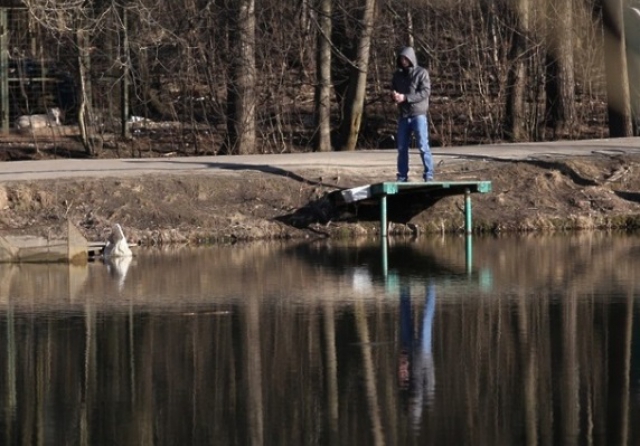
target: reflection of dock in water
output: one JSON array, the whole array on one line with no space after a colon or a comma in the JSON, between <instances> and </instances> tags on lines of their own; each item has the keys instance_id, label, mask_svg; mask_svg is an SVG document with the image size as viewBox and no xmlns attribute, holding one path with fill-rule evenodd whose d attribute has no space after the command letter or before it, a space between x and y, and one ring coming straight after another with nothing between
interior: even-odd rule
<instances>
[{"instance_id":1,"label":"reflection of dock in water","mask_svg":"<svg viewBox=\"0 0 640 446\"><path fill-rule=\"evenodd\" d=\"M460 239L453 239L450 244L426 247L418 245L392 242L389 252L389 278L385 279L380 260L381 253L379 240L345 240L328 243L258 243L199 248L141 249L137 251L126 269L126 281L119 265L105 265L106 259L100 258L82 265L62 262L50 263L0 263L0 310L8 306L28 312L34 307L76 312L88 304L101 311L127 311L133 306L138 311L161 312L182 312L212 305L215 310L226 309L250 297L266 299L265 305L276 304L307 305L313 302L329 302L337 308L348 306L357 298L368 304L397 292L397 278L402 269L414 277L435 278L438 282L469 283L460 249Z\"/></svg>"}]
</instances>

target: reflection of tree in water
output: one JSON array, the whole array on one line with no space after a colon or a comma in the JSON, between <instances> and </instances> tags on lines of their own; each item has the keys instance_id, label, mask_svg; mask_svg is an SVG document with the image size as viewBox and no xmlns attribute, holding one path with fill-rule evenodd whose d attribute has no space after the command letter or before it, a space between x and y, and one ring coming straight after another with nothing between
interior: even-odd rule
<instances>
[{"instance_id":1,"label":"reflection of tree in water","mask_svg":"<svg viewBox=\"0 0 640 446\"><path fill-rule=\"evenodd\" d=\"M435 285L431 283L426 286L425 303L422 313L422 319L417 331L415 330L413 308L411 300L410 288L407 283L400 286L400 351L398 369L398 378L404 401L407 405L414 428L419 428L424 407L431 408L435 395L435 369L432 350L432 335L436 298Z\"/></svg>"},{"instance_id":2,"label":"reflection of tree in water","mask_svg":"<svg viewBox=\"0 0 640 446\"><path fill-rule=\"evenodd\" d=\"M0 425L8 445L27 438L27 432L45 432L54 444L77 444L77 425L87 438L102 438L101 444L151 444L154 438L180 438L184 444L376 444L583 444L632 444L639 434L633 419L640 407L636 398L640 373L638 309L637 253L629 252L629 239L601 241L592 237L571 244L538 240L534 246L521 242L504 255L497 240L491 240L490 249L475 252L492 269L494 293L482 292L472 278L464 281L442 269L435 273L427 256L407 258L415 263L409 275L401 268L382 293L376 279L377 270L360 251L349 258L355 282L341 280L346 271L335 270L335 282L324 268L311 277L297 252L278 264L271 252L242 251L242 247L196 256L181 269L175 266L190 258L162 256L146 271L139 257L128 271L123 295L132 301L123 307L106 285L114 279L104 273L99 276L100 299L70 284L70 270L54 265L22 265L17 272L0 265L1 288L6 303L0 321L4 335L0 363L5 371L0 393L5 403ZM38 284L41 296L56 298L52 290L67 289L65 312L33 312ZM159 292L173 281L182 285L184 301L167 303ZM224 274L236 280L223 289L229 300L206 299L201 289L219 292ZM316 284L317 299L305 298L308 284ZM228 265L232 259L243 267L235 277ZM287 294L295 280L299 289L294 300ZM334 252L327 250L323 265L332 263ZM434 359L436 352L439 377L436 390ZM27 280L18 295L15 279ZM326 289L337 292L335 299L326 299ZM500 267L499 260L520 259ZM126 294L139 289L147 290L144 295ZM434 327L437 290L438 325ZM599 284L606 276L613 287ZM178 271L190 280L178 282ZM351 290L360 289L356 302ZM43 276L53 287L45 288ZM422 274L412 273L423 265Z\"/></svg>"}]
</instances>

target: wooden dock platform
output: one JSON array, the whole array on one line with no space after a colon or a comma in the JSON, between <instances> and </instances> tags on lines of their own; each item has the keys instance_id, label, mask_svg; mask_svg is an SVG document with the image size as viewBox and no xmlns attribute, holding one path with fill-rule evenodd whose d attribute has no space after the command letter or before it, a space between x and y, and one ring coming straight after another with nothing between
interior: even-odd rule
<instances>
[{"instance_id":1,"label":"wooden dock platform","mask_svg":"<svg viewBox=\"0 0 640 446\"><path fill-rule=\"evenodd\" d=\"M343 190L335 192L338 198L337 203L350 204L367 201L379 201L380 209L381 236L386 237L388 224L387 219L387 198L401 195L410 200L436 200L448 196L465 195L465 231L470 234L472 228L471 201L470 194L475 193L489 193L492 189L491 181L444 181L422 182L382 182Z\"/></svg>"}]
</instances>

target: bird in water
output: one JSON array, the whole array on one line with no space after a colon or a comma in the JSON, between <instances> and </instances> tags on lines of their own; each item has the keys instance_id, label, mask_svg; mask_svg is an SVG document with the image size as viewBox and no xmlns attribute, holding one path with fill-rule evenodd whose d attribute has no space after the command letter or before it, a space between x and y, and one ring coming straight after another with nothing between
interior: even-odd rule
<instances>
[{"instance_id":1,"label":"bird in water","mask_svg":"<svg viewBox=\"0 0 640 446\"><path fill-rule=\"evenodd\" d=\"M120 224L115 224L104 248L103 253L104 257L131 257L132 253Z\"/></svg>"}]
</instances>

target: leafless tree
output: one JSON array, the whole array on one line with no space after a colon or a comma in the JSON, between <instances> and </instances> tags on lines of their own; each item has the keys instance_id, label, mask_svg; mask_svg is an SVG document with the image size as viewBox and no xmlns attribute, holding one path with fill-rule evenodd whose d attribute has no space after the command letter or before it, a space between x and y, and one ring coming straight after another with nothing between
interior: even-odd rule
<instances>
[{"instance_id":1,"label":"leafless tree","mask_svg":"<svg viewBox=\"0 0 640 446\"><path fill-rule=\"evenodd\" d=\"M90 67L90 31L95 29L96 25L99 21L92 15L93 11L85 9L82 2L72 1L60 7L45 0L24 0L30 15L39 24L49 31L50 35L55 36L62 41L74 42L77 58L77 76L79 80L79 99L78 122L81 139L87 153L93 155L95 150L93 134L94 120L91 95L92 91L91 75L89 75Z\"/></svg>"},{"instance_id":2,"label":"leafless tree","mask_svg":"<svg viewBox=\"0 0 640 446\"><path fill-rule=\"evenodd\" d=\"M527 61L528 43L530 23L529 19L530 13L530 7L529 0L516 0L513 14L513 35L509 55L510 64L507 88L507 97L505 117L505 128L508 138L513 141L519 141L526 140L528 136L526 132L526 97L528 80L527 75Z\"/></svg>"},{"instance_id":3,"label":"leafless tree","mask_svg":"<svg viewBox=\"0 0 640 446\"><path fill-rule=\"evenodd\" d=\"M236 2L232 1L228 3L235 9L232 9L230 35L231 39L230 82L228 87L227 130L227 152L234 154L245 154L254 152L256 141L256 88L255 33L255 0L241 0Z\"/></svg>"},{"instance_id":4,"label":"leafless tree","mask_svg":"<svg viewBox=\"0 0 640 446\"><path fill-rule=\"evenodd\" d=\"M376 0L365 0L362 11L361 22L357 44L356 57L354 65L352 68L346 97L345 108L345 113L342 120L340 128L340 140L339 149L347 151L355 150L362 120L364 109L364 104L371 43L375 17L375 12Z\"/></svg>"},{"instance_id":5,"label":"leafless tree","mask_svg":"<svg viewBox=\"0 0 640 446\"><path fill-rule=\"evenodd\" d=\"M318 24L317 45L316 80L315 101L314 99L315 109L316 132L315 147L316 151L331 151L331 50L331 24L332 0L318 0L317 20Z\"/></svg>"},{"instance_id":6,"label":"leafless tree","mask_svg":"<svg viewBox=\"0 0 640 446\"><path fill-rule=\"evenodd\" d=\"M575 92L574 69L573 19L574 15L573 0L553 0L547 2L548 17L547 22L547 76L546 81L547 115L549 125L553 127L555 134L559 136L571 134L575 121Z\"/></svg>"},{"instance_id":7,"label":"leafless tree","mask_svg":"<svg viewBox=\"0 0 640 446\"><path fill-rule=\"evenodd\" d=\"M629 134L624 117L630 114L626 93L635 66L628 62L629 75L622 69L624 45L630 46L634 27L627 26L626 39L622 39L620 0L547 0L535 3L530 0L357 0L182 0L94 0L91 12L80 8L81 1L24 0L38 34L40 59L59 60L73 75L78 113L68 120L79 118L82 140L90 152L97 149L95 132L109 132L152 152L161 147L187 154L218 153L259 153L295 150L333 150L351 150L362 147L392 147L391 137L395 130L395 109L385 99L397 47L413 43L422 65L429 68L433 83L430 117L431 136L435 146L499 141L505 138L522 141L559 137L605 137L609 94L611 135ZM589 23L592 4L606 5L603 16L608 29L605 49L601 41L601 16ZM140 118L155 125L140 125L129 135L128 118ZM545 117L555 130L555 136L543 133ZM626 56L630 62L636 50L627 47ZM20 51L28 55L36 44ZM110 125L98 131L98 121ZM640 110L638 99L630 110ZM629 4L640 8L636 0Z\"/></svg>"},{"instance_id":8,"label":"leafless tree","mask_svg":"<svg viewBox=\"0 0 640 446\"><path fill-rule=\"evenodd\" d=\"M631 107L633 130L634 135L640 135L640 83L636 81L640 78L640 2L636 2L628 6L625 11L625 29L626 45L628 65L628 75L630 82Z\"/></svg>"},{"instance_id":9,"label":"leafless tree","mask_svg":"<svg viewBox=\"0 0 640 446\"><path fill-rule=\"evenodd\" d=\"M610 136L615 137L628 136L632 135L630 98L625 39L623 20L624 0L603 0L602 17L604 28L604 50L608 100L609 128Z\"/></svg>"}]
</instances>

